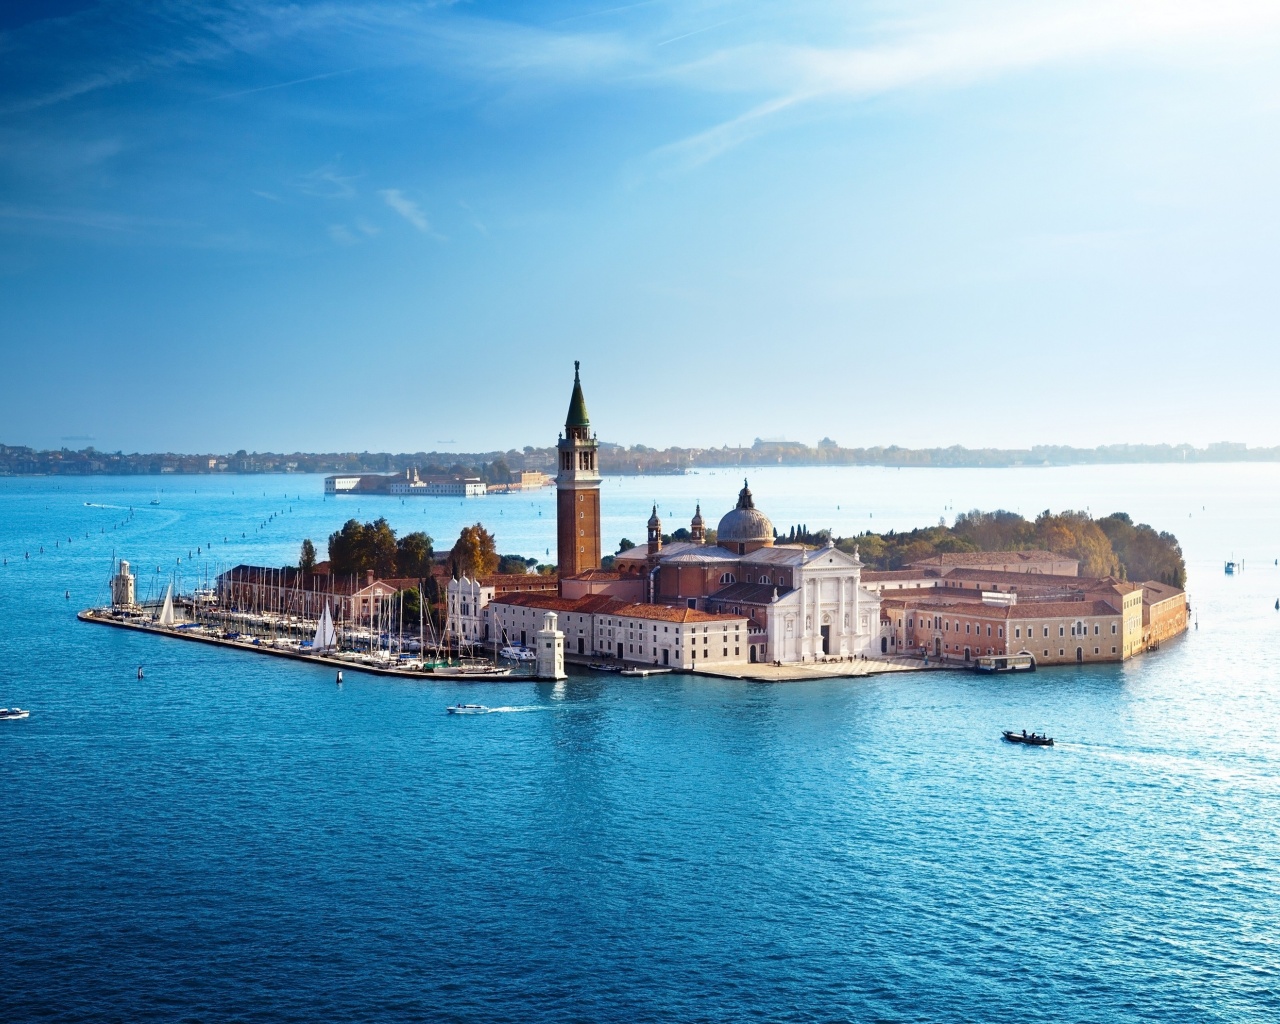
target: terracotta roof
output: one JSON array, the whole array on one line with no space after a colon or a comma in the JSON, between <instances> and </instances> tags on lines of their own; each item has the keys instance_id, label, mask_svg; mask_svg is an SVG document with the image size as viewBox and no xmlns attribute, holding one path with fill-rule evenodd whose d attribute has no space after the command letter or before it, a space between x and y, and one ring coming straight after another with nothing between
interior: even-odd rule
<instances>
[{"instance_id":1,"label":"terracotta roof","mask_svg":"<svg viewBox=\"0 0 1280 1024\"><path fill-rule=\"evenodd\" d=\"M632 579L632 576L625 576L620 573L596 569L594 570L588 570L578 574L564 578L571 580L589 582L609 582L618 581L625 578Z\"/></svg>"},{"instance_id":2,"label":"terracotta roof","mask_svg":"<svg viewBox=\"0 0 1280 1024\"><path fill-rule=\"evenodd\" d=\"M1033 550L982 552L950 552L940 553L912 562L913 566L934 566L997 565L1021 563L1032 564L1066 560L1079 561L1070 556L1058 555L1046 550L1034 549Z\"/></svg>"},{"instance_id":3,"label":"terracotta roof","mask_svg":"<svg viewBox=\"0 0 1280 1024\"><path fill-rule=\"evenodd\" d=\"M889 582L901 580L928 579L933 580L939 579L943 575L935 568L923 570L864 570L861 574L861 582ZM1016 574L1022 576L1026 574Z\"/></svg>"},{"instance_id":4,"label":"terracotta roof","mask_svg":"<svg viewBox=\"0 0 1280 1024\"><path fill-rule=\"evenodd\" d=\"M882 612L892 609L932 611L943 611L971 617L998 620L1067 619L1085 616L1119 616L1119 612L1104 601L1085 600L1036 602L1012 605L985 604L977 601L949 600L937 591L923 591L921 596L912 597L912 592L895 593L881 599Z\"/></svg>"},{"instance_id":5,"label":"terracotta roof","mask_svg":"<svg viewBox=\"0 0 1280 1024\"><path fill-rule=\"evenodd\" d=\"M603 613L612 613L627 603L605 595L591 595L575 599L569 599L546 593L521 592L495 597L493 603L520 607L529 607L542 610L588 614Z\"/></svg>"},{"instance_id":6,"label":"terracotta roof","mask_svg":"<svg viewBox=\"0 0 1280 1024\"><path fill-rule=\"evenodd\" d=\"M1023 587L1072 586L1078 587L1091 582L1096 582L1092 578L1059 574L1014 572L1007 572L996 569L987 569L956 567L945 573L943 580L974 582L989 582L993 584L1008 584Z\"/></svg>"},{"instance_id":7,"label":"terracotta roof","mask_svg":"<svg viewBox=\"0 0 1280 1024\"><path fill-rule=\"evenodd\" d=\"M764 605L771 604L775 596L782 596L790 592L791 588L766 584L738 582L727 586L710 595L708 599L718 601L734 601L744 603Z\"/></svg>"},{"instance_id":8,"label":"terracotta roof","mask_svg":"<svg viewBox=\"0 0 1280 1024\"><path fill-rule=\"evenodd\" d=\"M1151 604L1160 603L1181 596L1185 597L1185 593L1182 589L1156 581L1146 581L1141 584L1144 591L1144 603Z\"/></svg>"},{"instance_id":9,"label":"terracotta roof","mask_svg":"<svg viewBox=\"0 0 1280 1024\"><path fill-rule=\"evenodd\" d=\"M511 584L546 583L555 586L558 578L555 574L547 575L532 573L521 573L499 574L495 573L479 577L478 581L484 586L497 586Z\"/></svg>"},{"instance_id":10,"label":"terracotta roof","mask_svg":"<svg viewBox=\"0 0 1280 1024\"><path fill-rule=\"evenodd\" d=\"M741 621L745 616L722 613L710 613L684 607L674 607L652 604L628 604L611 613L623 617L630 617L670 622L687 623Z\"/></svg>"}]
</instances>

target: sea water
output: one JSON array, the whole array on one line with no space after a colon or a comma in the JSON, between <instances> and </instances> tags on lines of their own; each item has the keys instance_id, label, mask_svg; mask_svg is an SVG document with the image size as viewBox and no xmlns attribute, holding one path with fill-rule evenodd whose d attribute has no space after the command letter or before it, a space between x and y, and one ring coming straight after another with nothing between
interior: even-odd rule
<instances>
[{"instance_id":1,"label":"sea water","mask_svg":"<svg viewBox=\"0 0 1280 1024\"><path fill-rule=\"evenodd\" d=\"M0 1019L7 1021L1260 1021L1280 1018L1280 748L1280 467L1233 465L990 470L751 470L755 501L784 533L793 522L846 534L932 524L970 508L1124 510L1183 541L1196 630L1135 661L985 678L959 671L769 685L675 675L633 680L574 672L562 683L428 683L347 673L339 688L330 669L78 623L75 610L105 599L114 557L132 561L144 598L175 576L189 588L235 562L290 564L304 536L318 546L348 518L386 517L400 533L423 528L445 549L463 525L482 520L506 552L554 558L553 492L471 499L324 498L319 477L1 479L0 490L0 704L31 708L30 719L0 723ZM725 471L604 481L605 549L624 536L639 542L655 501L668 531L686 524L699 500L711 526L735 502L741 474ZM1001 728L1048 730L1057 746L1030 750L1000 743ZM446 716L456 701L505 708L501 715Z\"/></svg>"}]
</instances>

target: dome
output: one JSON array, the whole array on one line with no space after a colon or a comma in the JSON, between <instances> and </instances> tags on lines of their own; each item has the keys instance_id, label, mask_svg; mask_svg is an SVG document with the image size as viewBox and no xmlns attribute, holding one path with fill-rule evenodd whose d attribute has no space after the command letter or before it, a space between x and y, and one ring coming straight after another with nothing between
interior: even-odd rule
<instances>
[{"instance_id":1,"label":"dome","mask_svg":"<svg viewBox=\"0 0 1280 1024\"><path fill-rule=\"evenodd\" d=\"M656 502L653 507L652 513L647 525L652 528L660 528L661 524L656 509Z\"/></svg>"},{"instance_id":2,"label":"dome","mask_svg":"<svg viewBox=\"0 0 1280 1024\"><path fill-rule=\"evenodd\" d=\"M774 537L773 525L767 516L755 508L752 496L745 480L744 486L740 493L737 506L721 519L717 531L717 543L757 543L772 544Z\"/></svg>"}]
</instances>

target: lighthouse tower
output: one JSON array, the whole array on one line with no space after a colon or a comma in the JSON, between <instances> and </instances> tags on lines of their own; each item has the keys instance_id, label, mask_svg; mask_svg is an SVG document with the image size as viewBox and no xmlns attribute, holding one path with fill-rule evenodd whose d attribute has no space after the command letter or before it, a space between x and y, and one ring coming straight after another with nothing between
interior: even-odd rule
<instances>
[{"instance_id":1,"label":"lighthouse tower","mask_svg":"<svg viewBox=\"0 0 1280 1024\"><path fill-rule=\"evenodd\" d=\"M559 464L557 482L558 571L562 579L599 567L601 562L600 493L601 479L598 470L598 444L591 430L579 375L579 363L575 361L575 377L564 433L558 443Z\"/></svg>"}]
</instances>

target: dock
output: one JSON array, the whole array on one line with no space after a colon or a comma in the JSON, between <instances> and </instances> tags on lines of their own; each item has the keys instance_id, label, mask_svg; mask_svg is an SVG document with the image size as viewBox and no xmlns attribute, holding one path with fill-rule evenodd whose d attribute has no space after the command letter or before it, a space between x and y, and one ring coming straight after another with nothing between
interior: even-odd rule
<instances>
[{"instance_id":1,"label":"dock","mask_svg":"<svg viewBox=\"0 0 1280 1024\"><path fill-rule=\"evenodd\" d=\"M109 609L87 609L76 614L80 621L182 640L193 641L250 653L261 654L332 667L427 681L519 682L535 680L535 675L515 671L505 674L435 672L433 668L354 652L312 653L299 648L291 641L273 641L247 636L228 638L197 624L185 623L175 626L161 625L153 621L128 618L115 614Z\"/></svg>"}]
</instances>

